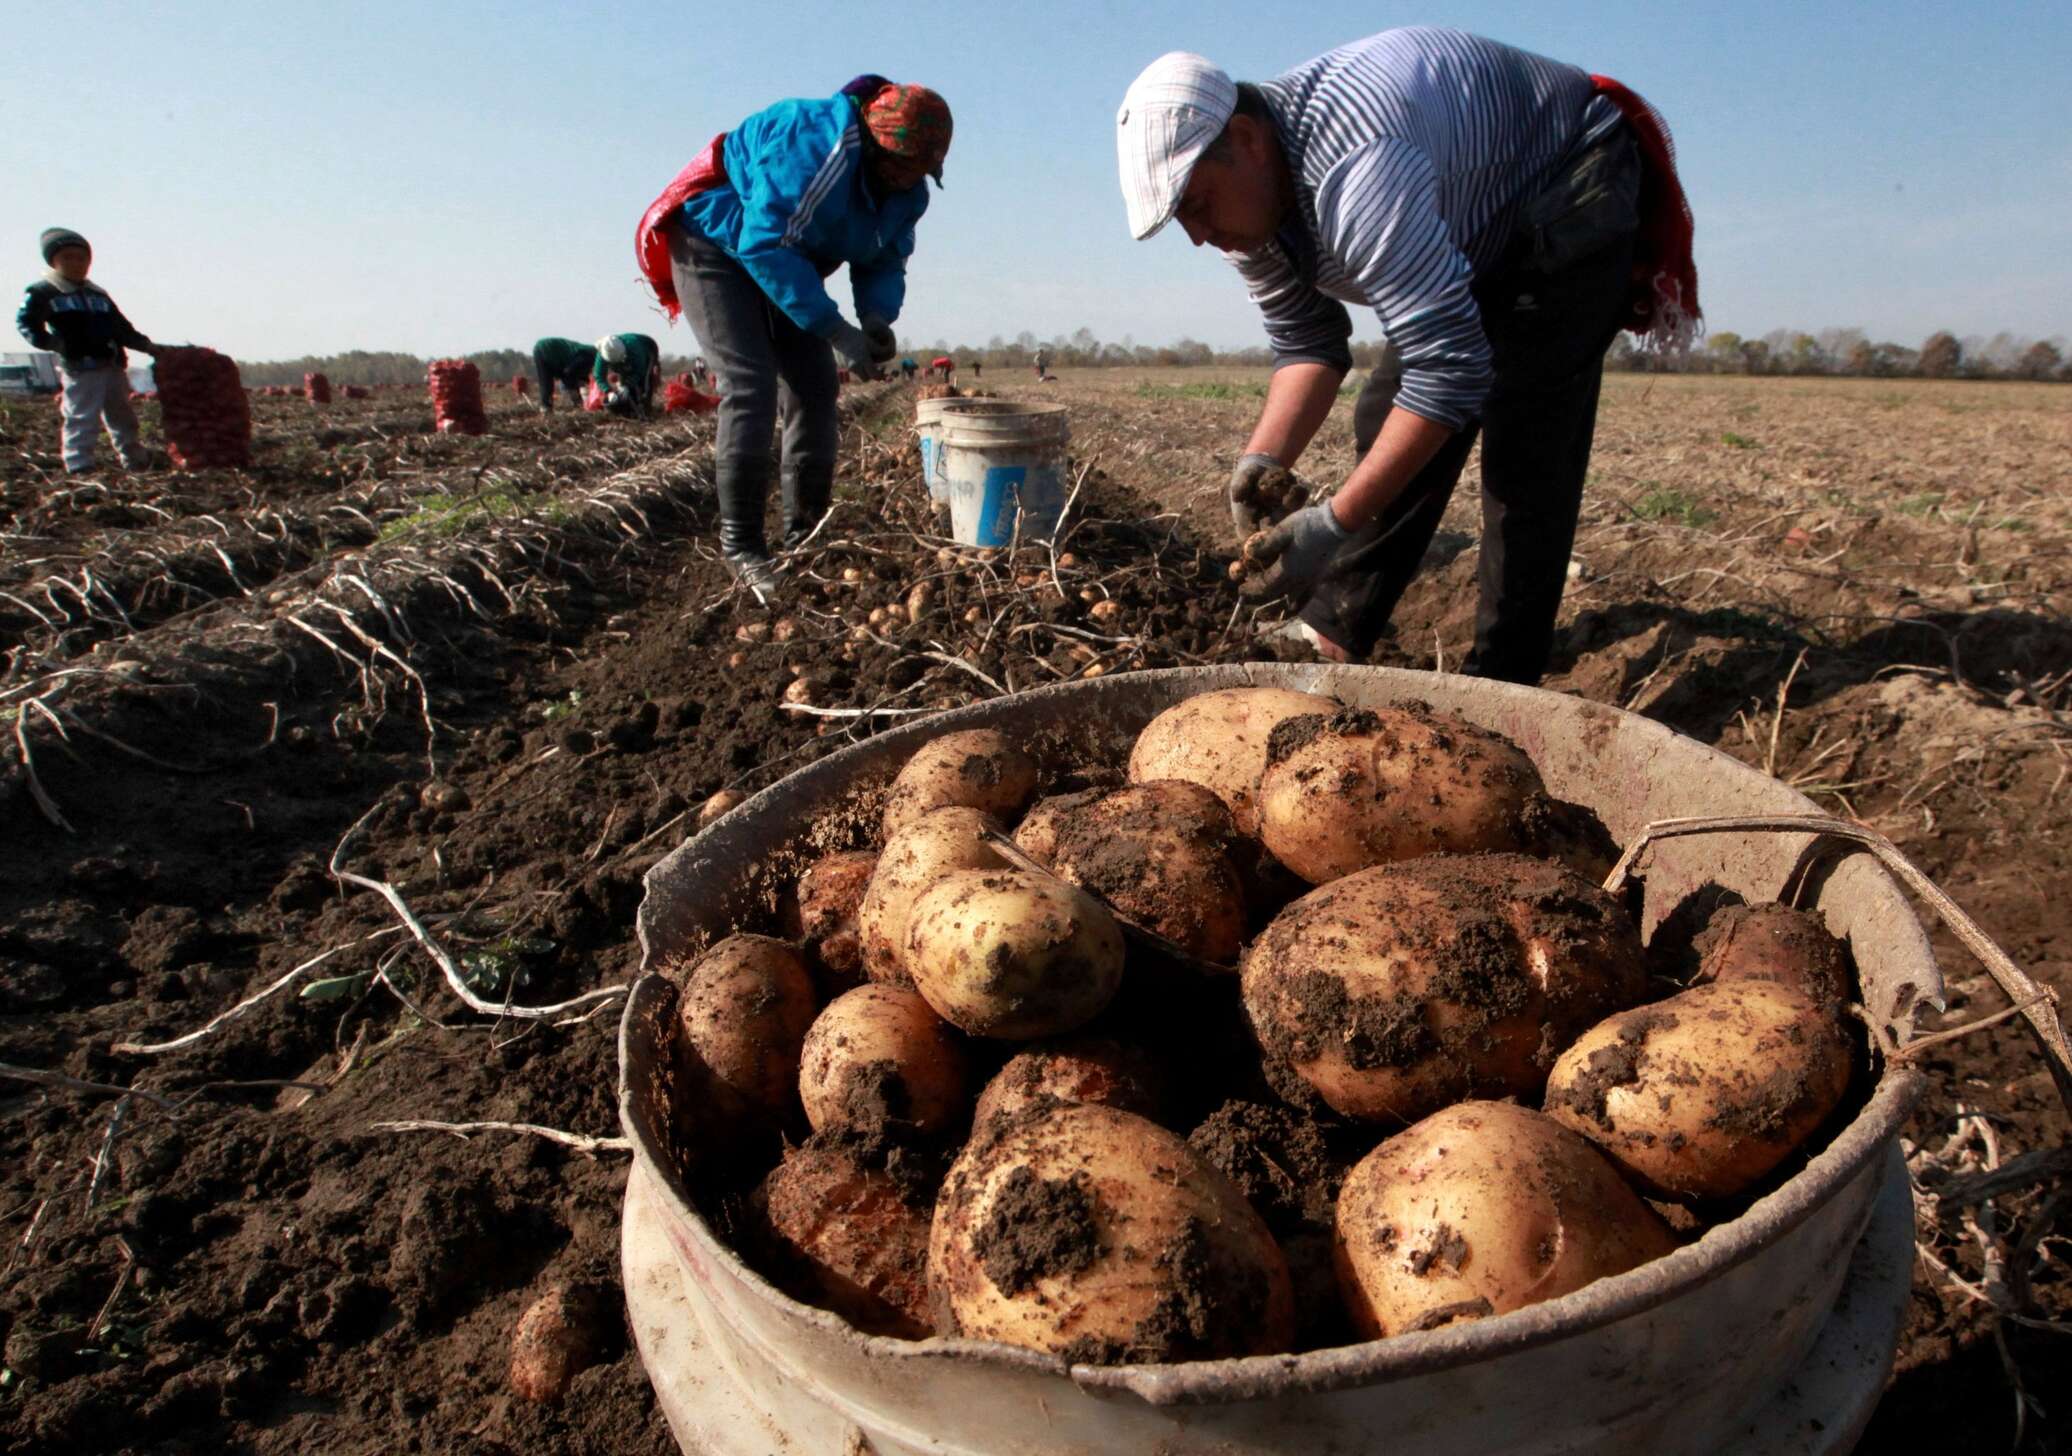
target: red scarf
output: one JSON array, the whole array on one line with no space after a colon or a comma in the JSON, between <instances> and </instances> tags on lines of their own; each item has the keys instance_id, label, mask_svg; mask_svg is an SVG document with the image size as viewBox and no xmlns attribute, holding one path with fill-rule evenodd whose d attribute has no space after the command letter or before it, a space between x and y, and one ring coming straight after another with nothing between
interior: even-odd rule
<instances>
[{"instance_id":1,"label":"red scarf","mask_svg":"<svg viewBox=\"0 0 2072 1456\"><path fill-rule=\"evenodd\" d=\"M1676 172L1673 143L1662 117L1645 100L1613 78L1592 75L1594 91L1608 97L1619 110L1638 141L1645 165L1639 201L1639 220L1628 328L1661 349L1686 350L1696 337L1702 318L1693 255L1693 217Z\"/></svg>"},{"instance_id":2,"label":"red scarf","mask_svg":"<svg viewBox=\"0 0 2072 1456\"><path fill-rule=\"evenodd\" d=\"M688 198L728 182L724 166L723 151L725 132L717 136L679 173L645 211L636 233L636 254L640 270L649 283L668 318L673 321L680 315L681 305L674 287L668 241L662 228Z\"/></svg>"}]
</instances>

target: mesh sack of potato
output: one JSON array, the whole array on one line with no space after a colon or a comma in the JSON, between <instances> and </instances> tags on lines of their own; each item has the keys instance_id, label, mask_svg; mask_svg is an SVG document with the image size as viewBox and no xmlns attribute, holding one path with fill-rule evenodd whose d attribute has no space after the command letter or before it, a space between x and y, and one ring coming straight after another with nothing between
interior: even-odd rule
<instances>
[{"instance_id":1,"label":"mesh sack of potato","mask_svg":"<svg viewBox=\"0 0 2072 1456\"><path fill-rule=\"evenodd\" d=\"M432 361L427 370L428 385L434 408L436 430L442 433L483 434L487 429L479 369L472 362L456 359Z\"/></svg>"},{"instance_id":2,"label":"mesh sack of potato","mask_svg":"<svg viewBox=\"0 0 2072 1456\"><path fill-rule=\"evenodd\" d=\"M251 429L250 403L235 360L206 347L163 348L156 356L154 366L169 454L176 465L184 469L243 468L250 463Z\"/></svg>"}]
</instances>

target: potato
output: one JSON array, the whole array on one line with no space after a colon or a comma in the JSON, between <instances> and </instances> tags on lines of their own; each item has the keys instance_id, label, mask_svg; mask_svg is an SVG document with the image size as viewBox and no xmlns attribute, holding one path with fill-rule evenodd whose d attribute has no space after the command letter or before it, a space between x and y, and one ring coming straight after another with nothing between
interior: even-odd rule
<instances>
[{"instance_id":1,"label":"potato","mask_svg":"<svg viewBox=\"0 0 2072 1456\"><path fill-rule=\"evenodd\" d=\"M1156 1121L1162 1100L1163 1077L1151 1057L1140 1049L1109 1038L1081 1036L1023 1050L1008 1060L981 1091L973 1117L974 1126L1021 1112L1046 1098L1075 1103L1098 1103Z\"/></svg>"},{"instance_id":2,"label":"potato","mask_svg":"<svg viewBox=\"0 0 2072 1456\"><path fill-rule=\"evenodd\" d=\"M899 772L891 787L884 808L883 827L888 839L921 815L938 808L956 806L973 808L1011 822L1034 797L1038 776L1037 762L1005 735L991 728L950 733L922 745Z\"/></svg>"},{"instance_id":3,"label":"potato","mask_svg":"<svg viewBox=\"0 0 2072 1456\"><path fill-rule=\"evenodd\" d=\"M1292 1339L1294 1312L1286 1262L1262 1221L1224 1177L1174 1134L1130 1113L1092 1104L1050 1104L986 1125L974 1136L946 1179L930 1232L928 1286L939 1331L1054 1353L1070 1361L1101 1364L1209 1359L1283 1351Z\"/></svg>"},{"instance_id":4,"label":"potato","mask_svg":"<svg viewBox=\"0 0 2072 1456\"><path fill-rule=\"evenodd\" d=\"M1671 1198L1725 1198L1744 1193L1781 1163L1837 1107L1849 1084L1852 1055L1839 1023L1803 992L1770 981L1744 980L1706 985L1610 1018L1582 1035L1558 1060L1548 1081L1544 1105L1551 1116L1590 1139L1643 1187Z\"/></svg>"},{"instance_id":5,"label":"potato","mask_svg":"<svg viewBox=\"0 0 2072 1456\"><path fill-rule=\"evenodd\" d=\"M1224 850L1236 832L1228 811L1210 791L1184 781L1160 781L1131 785L1069 809L1058 817L1051 867L1062 879L1097 893L1119 913L1173 941L1190 954L1220 964L1234 964L1246 930L1246 887Z\"/></svg>"},{"instance_id":6,"label":"potato","mask_svg":"<svg viewBox=\"0 0 2072 1456\"><path fill-rule=\"evenodd\" d=\"M926 1278L931 1209L917 1191L836 1144L817 1138L790 1150L757 1190L755 1201L764 1221L763 1234L788 1283L806 1297L829 1308L866 1333L921 1339L930 1333Z\"/></svg>"},{"instance_id":7,"label":"potato","mask_svg":"<svg viewBox=\"0 0 2072 1456\"><path fill-rule=\"evenodd\" d=\"M985 834L1002 832L1002 824L991 816L969 807L952 807L929 812L891 837L878 860L858 915L863 964L871 980L891 984L912 985L905 963L906 929L913 902L925 889L953 870L1005 868L1005 861L984 840Z\"/></svg>"},{"instance_id":8,"label":"potato","mask_svg":"<svg viewBox=\"0 0 2072 1456\"><path fill-rule=\"evenodd\" d=\"M938 880L913 903L908 921L905 964L920 993L943 1019L973 1035L1022 1040L1060 1034L1081 1026L1106 1007L1121 983L1124 944L1112 915L1084 891L1058 880L1021 871L962 870Z\"/></svg>"},{"instance_id":9,"label":"potato","mask_svg":"<svg viewBox=\"0 0 2072 1456\"><path fill-rule=\"evenodd\" d=\"M1502 1313L1566 1294L1674 1251L1675 1237L1590 1144L1540 1113L1506 1103L1469 1101L1441 1110L1382 1143L1353 1169L1338 1196L1335 1243L1342 1291L1354 1326L1374 1339Z\"/></svg>"},{"instance_id":10,"label":"potato","mask_svg":"<svg viewBox=\"0 0 2072 1456\"><path fill-rule=\"evenodd\" d=\"M1542 795L1529 800L1521 814L1522 852L1559 862L1590 882L1602 885L1620 856L1620 846L1594 811L1581 804Z\"/></svg>"},{"instance_id":11,"label":"potato","mask_svg":"<svg viewBox=\"0 0 2072 1456\"><path fill-rule=\"evenodd\" d=\"M1325 883L1373 865L1430 854L1520 850L1528 847L1522 821L1527 805L1546 795L1537 771L1523 753L1499 734L1417 704L1286 719L1273 730L1258 793L1260 835L1267 848L1286 866L1313 884Z\"/></svg>"},{"instance_id":12,"label":"potato","mask_svg":"<svg viewBox=\"0 0 2072 1456\"><path fill-rule=\"evenodd\" d=\"M799 1088L808 1121L816 1131L844 1129L872 1137L900 1127L928 1135L944 1134L964 1124L969 1104L969 1072L962 1042L916 992L903 987L869 984L842 994L824 1009L808 1031L802 1049Z\"/></svg>"},{"instance_id":13,"label":"potato","mask_svg":"<svg viewBox=\"0 0 2072 1456\"><path fill-rule=\"evenodd\" d=\"M1702 956L1695 981L1702 984L1757 980L1775 982L1802 992L1836 1016L1850 999L1853 983L1846 946L1831 934L1817 915L1776 903L1727 907L1716 913L1694 944Z\"/></svg>"},{"instance_id":14,"label":"potato","mask_svg":"<svg viewBox=\"0 0 2072 1456\"><path fill-rule=\"evenodd\" d=\"M1011 836L1015 845L1032 858L1047 866L1051 863L1055 853L1057 835L1066 818L1078 808L1101 799L1107 790L1095 789L1041 798L1028 810Z\"/></svg>"},{"instance_id":15,"label":"potato","mask_svg":"<svg viewBox=\"0 0 2072 1456\"><path fill-rule=\"evenodd\" d=\"M1227 806L1240 833L1256 835L1260 826L1254 798L1266 763L1268 735L1285 718L1308 714L1333 714L1340 706L1333 698L1275 688L1236 688L1200 694L1163 711L1146 726L1133 746L1128 770L1131 782L1180 779L1206 787Z\"/></svg>"},{"instance_id":16,"label":"potato","mask_svg":"<svg viewBox=\"0 0 2072 1456\"><path fill-rule=\"evenodd\" d=\"M1607 895L1556 864L1517 855L1436 856L1374 867L1314 890L1276 918L1247 951L1240 976L1246 1012L1267 1060L1286 1064L1342 1116L1409 1123L1465 1096L1537 1095L1557 1054L1602 1017L1640 1001L1647 986L1638 936L1622 908Z\"/></svg>"},{"instance_id":17,"label":"potato","mask_svg":"<svg viewBox=\"0 0 2072 1456\"><path fill-rule=\"evenodd\" d=\"M859 920L862 903L877 864L877 856L867 851L845 851L826 856L807 869L798 882L798 931L810 956L830 978L849 986L864 978Z\"/></svg>"},{"instance_id":18,"label":"potato","mask_svg":"<svg viewBox=\"0 0 2072 1456\"><path fill-rule=\"evenodd\" d=\"M684 981L678 1012L681 1044L690 1081L721 1117L785 1118L792 1110L803 1039L815 1016L816 1002L810 974L802 953L786 942L761 935L736 935L724 939L698 959Z\"/></svg>"},{"instance_id":19,"label":"potato","mask_svg":"<svg viewBox=\"0 0 2072 1456\"><path fill-rule=\"evenodd\" d=\"M553 1285L524 1311L514 1331L508 1380L513 1393L523 1399L541 1403L559 1402L575 1375L605 1359L617 1313L615 1305L595 1284Z\"/></svg>"}]
</instances>

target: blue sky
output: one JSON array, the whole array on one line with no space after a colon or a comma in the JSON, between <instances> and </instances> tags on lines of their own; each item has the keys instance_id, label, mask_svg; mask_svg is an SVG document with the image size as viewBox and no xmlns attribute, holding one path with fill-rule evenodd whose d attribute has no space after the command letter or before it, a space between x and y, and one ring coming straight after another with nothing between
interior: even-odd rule
<instances>
[{"instance_id":1,"label":"blue sky","mask_svg":"<svg viewBox=\"0 0 2072 1456\"><path fill-rule=\"evenodd\" d=\"M446 353L660 324L632 266L631 231L648 200L708 137L775 98L829 93L862 70L928 83L948 96L958 121L947 181L923 223L901 333L916 340L1093 332L1152 344L1190 335L1226 347L1259 341L1256 318L1226 264L1171 230L1142 245L1128 239L1113 167L1112 116L1130 77L1164 49L1199 49L1242 78L1258 78L1393 22L1454 24L1623 78L1669 117L1696 213L1703 298L1714 330L1851 327L1913 345L1929 332L2072 334L2072 140L2063 70L2072 53L2072 4L1838 4L1434 3L1413 11L1338 3L906 5L389 3L67 4L14 11L0 65L0 237L23 284L39 271L35 234L53 223L79 228L96 242L98 277L146 332L263 359L360 347Z\"/></svg>"}]
</instances>

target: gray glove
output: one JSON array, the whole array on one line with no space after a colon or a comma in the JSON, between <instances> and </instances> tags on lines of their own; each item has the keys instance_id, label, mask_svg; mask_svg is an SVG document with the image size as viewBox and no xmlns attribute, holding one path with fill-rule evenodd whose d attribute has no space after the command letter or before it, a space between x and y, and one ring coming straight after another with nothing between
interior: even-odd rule
<instances>
[{"instance_id":1,"label":"gray glove","mask_svg":"<svg viewBox=\"0 0 2072 1456\"><path fill-rule=\"evenodd\" d=\"M1333 574L1334 557L1353 533L1338 523L1327 500L1295 512L1277 525L1247 540L1243 557L1248 568L1271 568L1245 582L1243 594L1255 601L1282 599L1298 606L1309 597L1321 582Z\"/></svg>"},{"instance_id":2,"label":"gray glove","mask_svg":"<svg viewBox=\"0 0 2072 1456\"><path fill-rule=\"evenodd\" d=\"M874 379L878 377L878 368L873 358L870 340L863 330L843 319L838 319L834 329L828 337L840 364L860 379Z\"/></svg>"},{"instance_id":3,"label":"gray glove","mask_svg":"<svg viewBox=\"0 0 2072 1456\"><path fill-rule=\"evenodd\" d=\"M889 323L879 315L864 315L861 321L862 331L869 343L871 361L880 364L889 363L898 353L896 337Z\"/></svg>"},{"instance_id":4,"label":"gray glove","mask_svg":"<svg viewBox=\"0 0 2072 1456\"><path fill-rule=\"evenodd\" d=\"M1233 522L1242 541L1263 527L1276 523L1303 504L1308 495L1308 488L1271 456L1254 453L1242 456L1232 474L1227 493Z\"/></svg>"}]
</instances>

